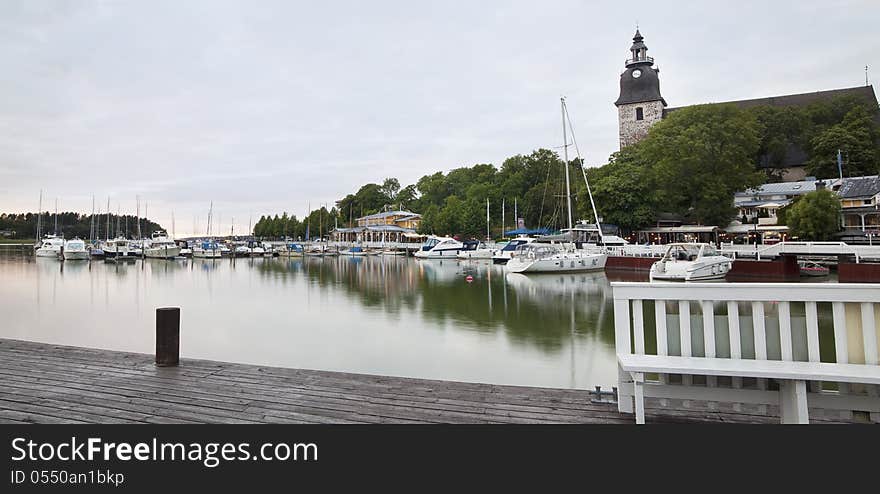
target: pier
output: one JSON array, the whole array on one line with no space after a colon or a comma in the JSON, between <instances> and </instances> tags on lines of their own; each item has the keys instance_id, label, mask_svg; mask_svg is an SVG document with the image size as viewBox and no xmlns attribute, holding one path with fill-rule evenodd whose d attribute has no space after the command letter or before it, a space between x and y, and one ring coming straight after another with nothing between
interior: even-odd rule
<instances>
[{"instance_id":1,"label":"pier","mask_svg":"<svg viewBox=\"0 0 880 494\"><path fill-rule=\"evenodd\" d=\"M0 423L450 423L516 423L633 424L632 415L618 412L618 406L607 394L588 390L554 389L459 382L268 367L182 358L179 367L156 367L152 355L62 346L0 338ZM744 406L739 412L693 400L661 409L648 400L646 411L647 422L701 422L772 423L779 421L772 408L768 416ZM813 417L813 422L841 422L841 417Z\"/></svg>"}]
</instances>

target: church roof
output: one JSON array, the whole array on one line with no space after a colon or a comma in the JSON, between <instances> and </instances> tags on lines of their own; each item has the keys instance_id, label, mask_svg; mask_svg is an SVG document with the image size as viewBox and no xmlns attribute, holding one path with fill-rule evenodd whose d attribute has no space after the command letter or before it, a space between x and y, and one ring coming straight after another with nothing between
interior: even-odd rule
<instances>
[{"instance_id":1,"label":"church roof","mask_svg":"<svg viewBox=\"0 0 880 494\"><path fill-rule=\"evenodd\" d=\"M774 96L761 98L712 103L709 104L733 104L742 109L763 106L786 107L789 106L806 106L810 104L831 99L840 96L851 96L864 99L877 105L877 99L874 90L872 86L861 86L857 87L837 89L798 94ZM685 107L676 107L674 108L669 108L665 111L670 112Z\"/></svg>"},{"instance_id":2,"label":"church roof","mask_svg":"<svg viewBox=\"0 0 880 494\"><path fill-rule=\"evenodd\" d=\"M845 96L859 98L874 106L878 105L873 86L860 86L855 87L779 96L713 103L708 104L732 104L742 109L747 109L761 106L784 107L800 107ZM758 167L763 168L785 168L805 166L809 160L809 156L805 150L796 144L788 142L781 163L772 163L770 155L765 155L759 158ZM665 108L664 114L675 111L683 107ZM880 111L874 117L880 123Z\"/></svg>"}]
</instances>

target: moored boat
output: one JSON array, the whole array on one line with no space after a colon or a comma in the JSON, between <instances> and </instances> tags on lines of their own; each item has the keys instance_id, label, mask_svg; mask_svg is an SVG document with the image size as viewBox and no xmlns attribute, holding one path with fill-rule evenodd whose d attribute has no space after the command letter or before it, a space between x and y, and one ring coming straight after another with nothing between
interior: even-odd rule
<instances>
[{"instance_id":1,"label":"moored boat","mask_svg":"<svg viewBox=\"0 0 880 494\"><path fill-rule=\"evenodd\" d=\"M804 260L799 261L800 276L811 277L819 277L828 276L830 273L830 269L814 261Z\"/></svg>"},{"instance_id":2,"label":"moored boat","mask_svg":"<svg viewBox=\"0 0 880 494\"><path fill-rule=\"evenodd\" d=\"M442 258L456 259L458 254L464 247L463 243L450 237L442 237L431 235L422 246L419 251L415 252L415 257L429 259L444 259Z\"/></svg>"},{"instance_id":3,"label":"moored boat","mask_svg":"<svg viewBox=\"0 0 880 494\"><path fill-rule=\"evenodd\" d=\"M144 247L144 256L148 258L173 259L181 254L181 249L174 241L169 238L165 232L160 230L153 233L149 242Z\"/></svg>"},{"instance_id":4,"label":"moored boat","mask_svg":"<svg viewBox=\"0 0 880 494\"><path fill-rule=\"evenodd\" d=\"M64 245L64 242L63 238L53 235L46 235L41 242L39 247L35 251L35 255L38 257L51 257L58 258Z\"/></svg>"},{"instance_id":5,"label":"moored boat","mask_svg":"<svg viewBox=\"0 0 880 494\"><path fill-rule=\"evenodd\" d=\"M732 260L725 256L720 255L713 245L705 243L674 243L669 245L666 252L662 258L653 264L650 270L650 280L683 281L700 281L718 279L723 279L732 267Z\"/></svg>"},{"instance_id":6,"label":"moored boat","mask_svg":"<svg viewBox=\"0 0 880 494\"><path fill-rule=\"evenodd\" d=\"M534 243L524 244L517 248L516 255L507 262L507 271L514 273L579 272L604 270L607 259L607 254L603 252L589 252L574 248L574 246L565 246L554 244Z\"/></svg>"},{"instance_id":7,"label":"moored boat","mask_svg":"<svg viewBox=\"0 0 880 494\"><path fill-rule=\"evenodd\" d=\"M89 252L84 241L76 237L65 242L64 247L62 251L64 260L89 260Z\"/></svg>"}]
</instances>

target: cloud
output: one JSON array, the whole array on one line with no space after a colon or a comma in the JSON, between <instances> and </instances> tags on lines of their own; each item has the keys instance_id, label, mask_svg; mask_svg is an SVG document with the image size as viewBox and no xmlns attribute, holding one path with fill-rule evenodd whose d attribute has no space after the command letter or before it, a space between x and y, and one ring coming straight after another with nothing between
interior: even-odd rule
<instances>
[{"instance_id":1,"label":"cloud","mask_svg":"<svg viewBox=\"0 0 880 494\"><path fill-rule=\"evenodd\" d=\"M68 208L89 211L92 194L133 211L137 194L150 204L150 214L166 225L173 210L178 218L205 215L212 200L225 221L286 210L302 214L308 205L330 204L363 184L395 176L405 185L428 173L476 163L500 163L506 157L560 144L558 96L567 95L580 148L589 163L602 164L617 147L616 87L636 20L661 68L662 92L671 106L852 86L863 81L863 65L877 65L872 22L880 13L876 2L720 2L644 4L636 14L628 4L575 2L439 2L427 5L410 2L147 2L24 1L0 3L0 59L4 60L0 104L0 211L34 210L40 188Z\"/></svg>"}]
</instances>

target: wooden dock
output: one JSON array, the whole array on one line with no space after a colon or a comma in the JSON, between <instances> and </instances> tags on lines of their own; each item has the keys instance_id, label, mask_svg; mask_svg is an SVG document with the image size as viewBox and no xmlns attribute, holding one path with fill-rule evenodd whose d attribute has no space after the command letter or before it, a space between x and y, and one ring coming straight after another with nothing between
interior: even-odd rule
<instances>
[{"instance_id":1,"label":"wooden dock","mask_svg":"<svg viewBox=\"0 0 880 494\"><path fill-rule=\"evenodd\" d=\"M187 359L182 359L179 367L156 367L152 355L82 348L0 339L0 423L452 423L604 423L633 424L633 416L618 413L616 404L594 403L594 395L586 391L467 383L269 367ZM710 405L692 401L677 408L653 409L648 403L647 422L714 422L777 423L779 418L741 411L714 408ZM817 416L814 421L827 421Z\"/></svg>"}]
</instances>

